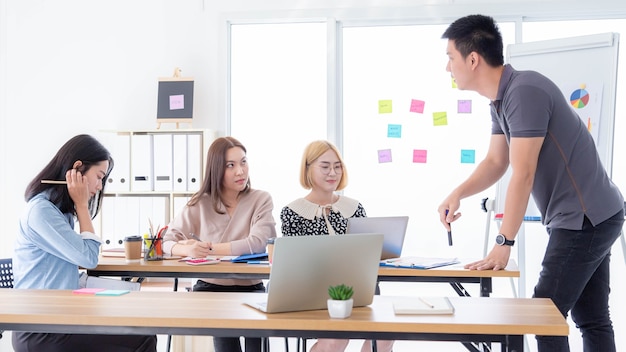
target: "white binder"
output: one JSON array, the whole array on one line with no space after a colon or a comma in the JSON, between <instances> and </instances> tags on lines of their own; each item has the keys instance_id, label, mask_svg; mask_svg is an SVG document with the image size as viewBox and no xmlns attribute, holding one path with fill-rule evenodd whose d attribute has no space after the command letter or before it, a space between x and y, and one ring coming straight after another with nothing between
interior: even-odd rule
<instances>
[{"instance_id":1,"label":"white binder","mask_svg":"<svg viewBox=\"0 0 626 352\"><path fill-rule=\"evenodd\" d=\"M152 213L151 217L153 224L155 227L155 231L157 231L156 227L160 225L161 229L162 228L168 225L170 219L169 212L169 197L152 197Z\"/></svg>"},{"instance_id":2,"label":"white binder","mask_svg":"<svg viewBox=\"0 0 626 352\"><path fill-rule=\"evenodd\" d=\"M137 208L129 209L129 201L130 197L122 197L118 196L110 199L114 202L113 203L115 211L115 220L113 223L114 229L113 236L109 236L113 239L111 245L114 248L118 248L123 247L123 240L126 235L136 235L136 232L129 232L129 224L127 223L131 213L135 214Z\"/></svg>"},{"instance_id":3,"label":"white binder","mask_svg":"<svg viewBox=\"0 0 626 352\"><path fill-rule=\"evenodd\" d=\"M139 211L140 207L140 199L146 199L143 197L117 197L120 198L125 198L127 206L125 208L123 228L125 228L119 234L122 245L124 237L131 235L138 235L143 233L147 231L148 224L146 219L140 219Z\"/></svg>"},{"instance_id":4,"label":"white binder","mask_svg":"<svg viewBox=\"0 0 626 352\"><path fill-rule=\"evenodd\" d=\"M153 157L154 191L171 191L173 188L173 184L172 180L173 176L173 153L172 144L173 142L172 135L168 133L169 134L153 134Z\"/></svg>"},{"instance_id":5,"label":"white binder","mask_svg":"<svg viewBox=\"0 0 626 352\"><path fill-rule=\"evenodd\" d=\"M187 191L187 135L183 134L173 134L173 191L178 192L183 192Z\"/></svg>"},{"instance_id":6,"label":"white binder","mask_svg":"<svg viewBox=\"0 0 626 352\"><path fill-rule=\"evenodd\" d=\"M156 231L156 227L160 225L159 219L154 219L153 214L153 207L154 197L138 197L138 212L135 214L138 214L137 225L138 223L138 232L133 234L143 236L143 234L149 234L150 223L151 221L154 227L154 231ZM128 233L132 235L133 233Z\"/></svg>"},{"instance_id":7,"label":"white binder","mask_svg":"<svg viewBox=\"0 0 626 352\"><path fill-rule=\"evenodd\" d=\"M131 174L132 178L131 186L131 190L135 192L152 191L154 187L153 178L153 169L152 165L153 161L152 154L152 135L146 134L133 134L131 138Z\"/></svg>"},{"instance_id":8,"label":"white binder","mask_svg":"<svg viewBox=\"0 0 626 352\"><path fill-rule=\"evenodd\" d=\"M108 178L105 190L107 192L128 192L130 189L130 134L122 134L106 133L103 138L105 146L111 154L114 161L114 166Z\"/></svg>"},{"instance_id":9,"label":"white binder","mask_svg":"<svg viewBox=\"0 0 626 352\"><path fill-rule=\"evenodd\" d=\"M99 234L103 242L101 246L103 250L104 249L118 248L120 247L117 243L115 223L116 218L115 213L117 206L115 202L116 198L114 197L104 197L102 200L102 206L100 212L98 216L101 224L101 233Z\"/></svg>"},{"instance_id":10,"label":"white binder","mask_svg":"<svg viewBox=\"0 0 626 352\"><path fill-rule=\"evenodd\" d=\"M189 134L187 141L187 191L194 192L199 190L202 182L202 139L200 134Z\"/></svg>"}]
</instances>

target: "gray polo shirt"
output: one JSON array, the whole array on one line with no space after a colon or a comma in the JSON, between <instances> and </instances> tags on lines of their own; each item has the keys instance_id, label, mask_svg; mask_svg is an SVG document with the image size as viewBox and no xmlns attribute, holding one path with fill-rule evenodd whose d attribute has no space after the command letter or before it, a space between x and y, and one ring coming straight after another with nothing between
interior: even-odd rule
<instances>
[{"instance_id":1,"label":"gray polo shirt","mask_svg":"<svg viewBox=\"0 0 626 352\"><path fill-rule=\"evenodd\" d=\"M613 216L624 207L623 197L616 185L609 178L602 164L593 139L583 122L567 101L558 87L546 77L534 71L516 71L509 65L505 65L499 86L496 100L491 102L492 134L504 134L510 145L510 138L545 137L539 156L532 194L541 213L544 225L549 227L576 230L581 230L585 214L594 226Z\"/></svg>"}]
</instances>

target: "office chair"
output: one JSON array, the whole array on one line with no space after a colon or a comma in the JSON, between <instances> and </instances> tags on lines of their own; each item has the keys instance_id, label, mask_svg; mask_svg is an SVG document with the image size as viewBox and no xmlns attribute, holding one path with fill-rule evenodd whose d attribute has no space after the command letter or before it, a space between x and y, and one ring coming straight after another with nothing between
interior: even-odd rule
<instances>
[{"instance_id":1,"label":"office chair","mask_svg":"<svg viewBox=\"0 0 626 352\"><path fill-rule=\"evenodd\" d=\"M13 288L13 281L14 281L13 277L12 258L6 258L4 259L0 259L0 288Z\"/></svg>"},{"instance_id":2,"label":"office chair","mask_svg":"<svg viewBox=\"0 0 626 352\"><path fill-rule=\"evenodd\" d=\"M12 258L6 258L4 259L0 259L0 288L13 288L14 281L13 272L12 262ZM4 331L0 329L0 338L2 338L2 334Z\"/></svg>"}]
</instances>

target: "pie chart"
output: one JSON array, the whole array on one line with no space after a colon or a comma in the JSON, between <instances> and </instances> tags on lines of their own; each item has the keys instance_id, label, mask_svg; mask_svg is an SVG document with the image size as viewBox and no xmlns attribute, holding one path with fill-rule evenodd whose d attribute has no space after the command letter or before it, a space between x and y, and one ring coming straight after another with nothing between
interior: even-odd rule
<instances>
[{"instance_id":1,"label":"pie chart","mask_svg":"<svg viewBox=\"0 0 626 352\"><path fill-rule=\"evenodd\" d=\"M583 108L588 104L589 100L589 93L583 88L579 88L581 89L577 89L571 94L570 98L570 102L573 107L578 109Z\"/></svg>"}]
</instances>

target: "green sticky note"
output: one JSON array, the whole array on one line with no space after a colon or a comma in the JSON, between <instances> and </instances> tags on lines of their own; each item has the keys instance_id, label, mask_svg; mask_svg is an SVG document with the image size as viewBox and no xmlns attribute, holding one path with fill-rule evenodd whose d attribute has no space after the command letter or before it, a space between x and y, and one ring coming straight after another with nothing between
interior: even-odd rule
<instances>
[{"instance_id":1,"label":"green sticky note","mask_svg":"<svg viewBox=\"0 0 626 352\"><path fill-rule=\"evenodd\" d=\"M434 112L433 115L433 125L436 126L443 126L448 125L447 116L447 112Z\"/></svg>"}]
</instances>

